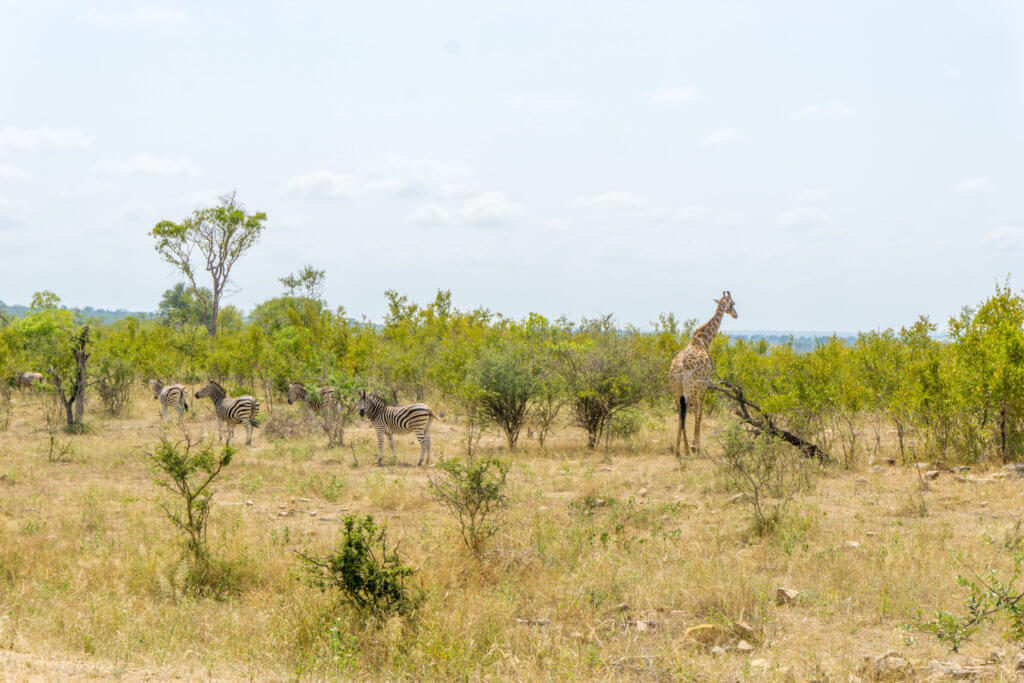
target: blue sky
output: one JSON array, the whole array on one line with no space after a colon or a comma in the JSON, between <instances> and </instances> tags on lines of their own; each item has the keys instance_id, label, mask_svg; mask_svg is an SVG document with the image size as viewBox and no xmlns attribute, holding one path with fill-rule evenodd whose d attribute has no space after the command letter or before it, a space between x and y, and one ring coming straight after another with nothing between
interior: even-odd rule
<instances>
[{"instance_id":1,"label":"blue sky","mask_svg":"<svg viewBox=\"0 0 1024 683\"><path fill-rule=\"evenodd\" d=\"M732 290L740 316L733 329L855 330L904 325L925 313L940 321L990 293L996 280L1017 273L1024 254L1021 11L1010 2L547 2L99 4L0 2L0 300L25 304L34 290L52 289L69 305L150 310L176 278L154 253L148 231L158 219L178 219L233 188L247 206L269 214L267 236L236 269L234 304L246 308L281 291L277 278L307 263L327 270L327 298L354 315L382 316L386 288L423 300L448 287L460 308L483 306L517 317L530 311L575 317L611 312L621 321L645 325L661 312L705 319L723 288Z\"/></svg>"}]
</instances>

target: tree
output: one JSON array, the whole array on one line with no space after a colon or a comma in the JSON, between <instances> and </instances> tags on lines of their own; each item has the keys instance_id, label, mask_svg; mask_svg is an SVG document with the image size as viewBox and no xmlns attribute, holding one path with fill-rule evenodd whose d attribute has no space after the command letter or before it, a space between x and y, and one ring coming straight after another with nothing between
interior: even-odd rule
<instances>
[{"instance_id":1,"label":"tree","mask_svg":"<svg viewBox=\"0 0 1024 683\"><path fill-rule=\"evenodd\" d=\"M652 397L660 377L658 368L651 357L640 353L636 342L640 335L634 330L624 333L616 330L610 315L596 320L585 321L576 339L562 343L557 351L560 358L560 371L570 393L574 422L588 433L588 448L594 448L616 413Z\"/></svg>"},{"instance_id":2,"label":"tree","mask_svg":"<svg viewBox=\"0 0 1024 683\"><path fill-rule=\"evenodd\" d=\"M87 361L92 354L85 351L89 341L89 328L87 324L74 340L71 355L74 362L69 371L66 365L52 365L49 370L56 389L56 396L65 410L67 427L69 432L79 429L84 416L85 400L85 391L88 385ZM63 384L63 379L73 379L66 395Z\"/></svg>"},{"instance_id":3,"label":"tree","mask_svg":"<svg viewBox=\"0 0 1024 683\"><path fill-rule=\"evenodd\" d=\"M165 291L158 305L158 314L161 321L175 327L183 327L187 325L207 325L206 312L203 302L211 301L212 294L208 288L204 287L199 288L197 295L183 283L177 283L174 287Z\"/></svg>"},{"instance_id":4,"label":"tree","mask_svg":"<svg viewBox=\"0 0 1024 683\"><path fill-rule=\"evenodd\" d=\"M288 297L303 296L310 299L318 300L322 298L325 271L315 269L310 265L305 265L295 275L290 274L278 280L286 287Z\"/></svg>"},{"instance_id":5,"label":"tree","mask_svg":"<svg viewBox=\"0 0 1024 683\"><path fill-rule=\"evenodd\" d=\"M504 432L509 450L514 450L527 412L527 405L537 392L543 377L543 371L530 347L526 343L504 342L483 350L471 367L471 381L479 388L479 402L484 415Z\"/></svg>"},{"instance_id":6,"label":"tree","mask_svg":"<svg viewBox=\"0 0 1024 683\"><path fill-rule=\"evenodd\" d=\"M230 282L231 270L240 258L257 243L265 227L266 214L262 212L248 213L233 192L220 197L219 206L195 210L192 215L177 223L167 220L159 222L150 233L156 243L155 249L162 259L184 274L189 283L193 296L203 312L203 319L211 336L216 336L221 301ZM201 270L205 270L212 279L208 297L203 297L198 280ZM198 252L198 267L194 260L194 252Z\"/></svg>"}]
</instances>

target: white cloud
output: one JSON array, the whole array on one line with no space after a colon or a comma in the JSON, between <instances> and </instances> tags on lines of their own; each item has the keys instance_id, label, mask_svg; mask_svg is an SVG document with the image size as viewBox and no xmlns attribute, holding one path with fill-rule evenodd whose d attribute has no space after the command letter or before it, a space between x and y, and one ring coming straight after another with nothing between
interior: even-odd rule
<instances>
[{"instance_id":1,"label":"white cloud","mask_svg":"<svg viewBox=\"0 0 1024 683\"><path fill-rule=\"evenodd\" d=\"M8 199L0 195L0 230L17 227L20 223L20 219L15 214Z\"/></svg>"},{"instance_id":2,"label":"white cloud","mask_svg":"<svg viewBox=\"0 0 1024 683\"><path fill-rule=\"evenodd\" d=\"M990 230L983 235L981 240L983 244L995 247L1001 250L1017 250L1024 249L1024 228L1014 227L997 227Z\"/></svg>"},{"instance_id":3,"label":"white cloud","mask_svg":"<svg viewBox=\"0 0 1024 683\"><path fill-rule=\"evenodd\" d=\"M824 201L828 194L826 190L815 188L805 188L797 193L796 198L800 203L811 203Z\"/></svg>"},{"instance_id":4,"label":"white cloud","mask_svg":"<svg viewBox=\"0 0 1024 683\"><path fill-rule=\"evenodd\" d=\"M451 197L466 196L479 190L474 169L466 162L388 157L371 162L358 171L335 171L323 169L287 179L282 188L282 193L300 196L330 198L359 198L378 195L414 197L420 196Z\"/></svg>"},{"instance_id":5,"label":"white cloud","mask_svg":"<svg viewBox=\"0 0 1024 683\"><path fill-rule=\"evenodd\" d=\"M582 195L578 196L569 205L573 207L590 208L605 208L627 210L637 217L649 222L673 222L680 223L691 222L710 215L711 211L705 207L691 206L678 209L672 209L651 203L646 195L615 191L606 193Z\"/></svg>"},{"instance_id":6,"label":"white cloud","mask_svg":"<svg viewBox=\"0 0 1024 683\"><path fill-rule=\"evenodd\" d=\"M482 192L454 206L442 206L435 204L430 204L419 207L411 216L412 221L421 225L506 225L525 215L525 206L508 200L499 192Z\"/></svg>"},{"instance_id":7,"label":"white cloud","mask_svg":"<svg viewBox=\"0 0 1024 683\"><path fill-rule=\"evenodd\" d=\"M119 213L119 217L129 220L142 220L154 216L155 212L155 208L147 202L139 200L130 202L123 207Z\"/></svg>"},{"instance_id":8,"label":"white cloud","mask_svg":"<svg viewBox=\"0 0 1024 683\"><path fill-rule=\"evenodd\" d=\"M961 194L973 194L991 191L995 187L993 182L987 178L970 178L962 181L956 184L952 189L954 193Z\"/></svg>"},{"instance_id":9,"label":"white cloud","mask_svg":"<svg viewBox=\"0 0 1024 683\"><path fill-rule=\"evenodd\" d=\"M794 112L793 119L798 120L827 119L832 119L836 120L852 118L856 113L855 109L836 99L831 99L827 103L810 105Z\"/></svg>"},{"instance_id":10,"label":"white cloud","mask_svg":"<svg viewBox=\"0 0 1024 683\"><path fill-rule=\"evenodd\" d=\"M5 127L0 130L0 150L11 150L34 151L45 149L66 150L87 148L92 140L76 129L57 129L46 127L41 127L28 129L24 128Z\"/></svg>"},{"instance_id":11,"label":"white cloud","mask_svg":"<svg viewBox=\"0 0 1024 683\"><path fill-rule=\"evenodd\" d=\"M98 28L162 28L179 26L187 22L189 16L181 11L169 8L138 8L133 10L119 11L104 11L96 9L90 9L80 16L79 20Z\"/></svg>"},{"instance_id":12,"label":"white cloud","mask_svg":"<svg viewBox=\"0 0 1024 683\"><path fill-rule=\"evenodd\" d=\"M785 227L800 228L809 228L822 227L832 222L831 216L822 209L815 207L800 207L787 210L781 213L776 220L778 224Z\"/></svg>"},{"instance_id":13,"label":"white cloud","mask_svg":"<svg viewBox=\"0 0 1024 683\"><path fill-rule=\"evenodd\" d=\"M0 164L0 180L5 180L26 181L31 179L31 175L26 171L18 167L7 164Z\"/></svg>"},{"instance_id":14,"label":"white cloud","mask_svg":"<svg viewBox=\"0 0 1024 683\"><path fill-rule=\"evenodd\" d=\"M225 193L212 189L207 189L187 195L186 199L189 203L199 208L209 208L219 205L221 196Z\"/></svg>"},{"instance_id":15,"label":"white cloud","mask_svg":"<svg viewBox=\"0 0 1024 683\"><path fill-rule=\"evenodd\" d=\"M151 155L144 154L122 159L112 159L99 162L94 166L93 170L118 175L158 175L162 176L183 175L198 175L199 171L194 164L185 157L171 158L158 157Z\"/></svg>"},{"instance_id":16,"label":"white cloud","mask_svg":"<svg viewBox=\"0 0 1024 683\"><path fill-rule=\"evenodd\" d=\"M687 87L661 87L645 93L644 98L647 103L657 105L670 105L693 101L699 99L700 94L697 90Z\"/></svg>"},{"instance_id":17,"label":"white cloud","mask_svg":"<svg viewBox=\"0 0 1024 683\"><path fill-rule=\"evenodd\" d=\"M743 132L738 129L727 127L720 127L713 130L706 134L703 140L705 145L716 145L730 143L738 141L743 138Z\"/></svg>"},{"instance_id":18,"label":"white cloud","mask_svg":"<svg viewBox=\"0 0 1024 683\"><path fill-rule=\"evenodd\" d=\"M533 113L557 113L579 108L584 104L584 95L580 90L561 93L519 92L513 96L512 103L516 108Z\"/></svg>"},{"instance_id":19,"label":"white cloud","mask_svg":"<svg viewBox=\"0 0 1024 683\"><path fill-rule=\"evenodd\" d=\"M636 194L616 191L598 194L581 195L574 199L570 205L576 207L611 207L633 209L641 209L647 207L649 203L646 195Z\"/></svg>"}]
</instances>

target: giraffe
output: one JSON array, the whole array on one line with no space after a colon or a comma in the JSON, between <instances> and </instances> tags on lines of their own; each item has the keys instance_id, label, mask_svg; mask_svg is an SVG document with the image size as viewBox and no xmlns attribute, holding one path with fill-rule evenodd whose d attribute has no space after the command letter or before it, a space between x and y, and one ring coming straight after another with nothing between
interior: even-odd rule
<instances>
[{"instance_id":1,"label":"giraffe","mask_svg":"<svg viewBox=\"0 0 1024 683\"><path fill-rule=\"evenodd\" d=\"M708 351L726 312L733 318L738 318L730 291L724 291L720 299L714 300L717 305L715 313L709 321L695 330L689 344L673 358L670 368L670 388L679 412L679 422L674 455L681 458L680 447L680 436L686 452L691 452L685 429L685 421L688 403L694 404L695 409L694 442L693 452L700 452L700 437L703 401L707 386L711 383L714 372L712 360Z\"/></svg>"}]
</instances>

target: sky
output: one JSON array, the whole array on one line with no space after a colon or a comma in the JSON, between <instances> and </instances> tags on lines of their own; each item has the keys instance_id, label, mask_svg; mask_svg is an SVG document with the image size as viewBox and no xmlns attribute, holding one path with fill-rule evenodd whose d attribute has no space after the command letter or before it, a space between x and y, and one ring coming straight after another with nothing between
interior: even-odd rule
<instances>
[{"instance_id":1,"label":"sky","mask_svg":"<svg viewBox=\"0 0 1024 683\"><path fill-rule=\"evenodd\" d=\"M52 289L68 306L154 310L162 292L180 279L155 253L149 231L161 219L179 220L233 189L247 208L268 214L265 237L235 268L232 303L244 309L283 292L278 278L307 264L326 270L326 299L355 317L382 318L388 288L423 303L449 288L459 309L483 307L517 318L530 312L575 318L610 313L619 321L647 327L661 312L705 320L723 290L731 290L739 316L724 329L856 331L909 325L924 314L940 323L990 294L1008 275L1016 288L1024 287L1024 121L1022 41L1024 10L1013 2L603 2L509 2L253 3L89 3L0 1L0 301L26 304L35 290Z\"/></svg>"}]
</instances>

